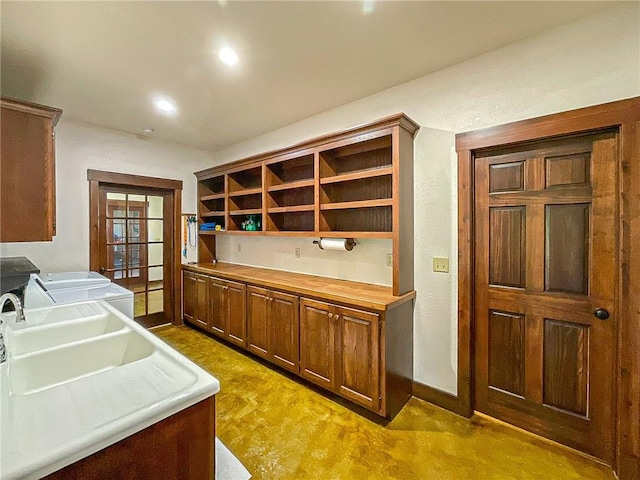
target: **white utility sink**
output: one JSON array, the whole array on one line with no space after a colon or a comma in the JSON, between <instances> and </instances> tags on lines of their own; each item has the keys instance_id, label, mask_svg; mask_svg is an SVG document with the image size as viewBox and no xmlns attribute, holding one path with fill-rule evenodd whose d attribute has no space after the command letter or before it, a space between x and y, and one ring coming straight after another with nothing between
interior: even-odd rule
<instances>
[{"instance_id":1,"label":"white utility sink","mask_svg":"<svg viewBox=\"0 0 640 480\"><path fill-rule=\"evenodd\" d=\"M62 345L85 339L96 337L121 330L125 327L124 321L112 313L106 311L97 315L54 323L45 321L38 325L30 327L31 323L31 315L29 314L29 322L22 322L17 329L11 327L7 331L7 342L10 346L11 355L19 355ZM28 328L19 328L23 324Z\"/></svg>"},{"instance_id":2,"label":"white utility sink","mask_svg":"<svg viewBox=\"0 0 640 480\"><path fill-rule=\"evenodd\" d=\"M146 358L154 352L154 346L136 332L124 331L108 335L99 336L86 341L68 344L13 357L9 366L10 388L12 395L25 395L33 393L84 377L102 372Z\"/></svg>"},{"instance_id":3,"label":"white utility sink","mask_svg":"<svg viewBox=\"0 0 640 480\"><path fill-rule=\"evenodd\" d=\"M25 310L26 322L16 322L15 312L0 314L4 322L7 359L0 367L0 478L7 480L43 477L121 440L217 393L220 387L217 380L132 320L104 301L94 301Z\"/></svg>"}]
</instances>

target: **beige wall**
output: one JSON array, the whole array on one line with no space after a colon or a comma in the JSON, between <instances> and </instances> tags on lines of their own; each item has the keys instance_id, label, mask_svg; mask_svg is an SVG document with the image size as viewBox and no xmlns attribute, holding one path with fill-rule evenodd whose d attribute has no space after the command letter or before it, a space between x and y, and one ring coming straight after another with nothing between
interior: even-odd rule
<instances>
[{"instance_id":1,"label":"beige wall","mask_svg":"<svg viewBox=\"0 0 640 480\"><path fill-rule=\"evenodd\" d=\"M57 234L52 242L18 243L0 244L0 256L28 256L43 272L89 270L89 190L87 178L87 168L131 174L183 180L183 205L187 212L195 212L196 192L194 172L211 164L211 154L192 148L149 140L139 140L135 135L65 119L64 114L56 130L56 180Z\"/></svg>"},{"instance_id":2,"label":"beige wall","mask_svg":"<svg viewBox=\"0 0 640 480\"><path fill-rule=\"evenodd\" d=\"M639 4L630 4L494 51L466 62L340 107L216 153L217 164L300 142L313 137L369 122L397 112L404 112L422 126L415 140L415 280L417 295L415 314L415 380L455 394L457 378L457 357L456 170L453 132L460 132L640 95L640 39ZM219 259L339 277L360 277L359 273L366 264L368 282L388 283L390 277L383 264L386 246L380 245L371 250L358 248L347 254L340 252L319 252L307 245L312 240L226 237L219 251ZM431 271L432 256L450 256L451 274L436 274ZM303 241L302 259L294 259L294 250ZM241 253L232 248L237 241L242 242ZM410 48L402 54L411 55Z\"/></svg>"}]
</instances>

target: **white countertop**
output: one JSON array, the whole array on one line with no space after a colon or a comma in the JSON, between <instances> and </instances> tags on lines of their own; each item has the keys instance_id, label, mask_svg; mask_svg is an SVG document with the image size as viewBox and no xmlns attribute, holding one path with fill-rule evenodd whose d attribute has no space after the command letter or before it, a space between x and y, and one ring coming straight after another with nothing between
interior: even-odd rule
<instances>
[{"instance_id":1,"label":"white countertop","mask_svg":"<svg viewBox=\"0 0 640 480\"><path fill-rule=\"evenodd\" d=\"M69 465L217 393L220 387L219 381L104 301L77 304L105 309L115 314L126 323L125 332L106 334L113 337L133 332L142 336L153 345L153 352L144 358L58 385L20 395L12 392L12 371L11 336L7 335L8 360L0 368L0 414L1 424L0 447L0 479L39 478ZM60 307L25 311L29 325L29 318ZM4 318L13 326L15 314L4 314Z\"/></svg>"}]
</instances>

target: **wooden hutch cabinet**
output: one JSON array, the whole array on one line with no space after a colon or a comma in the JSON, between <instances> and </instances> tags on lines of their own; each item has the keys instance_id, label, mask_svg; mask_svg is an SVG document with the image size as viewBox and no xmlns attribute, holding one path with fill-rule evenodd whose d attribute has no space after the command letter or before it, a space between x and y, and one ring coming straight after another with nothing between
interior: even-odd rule
<instances>
[{"instance_id":1,"label":"wooden hutch cabinet","mask_svg":"<svg viewBox=\"0 0 640 480\"><path fill-rule=\"evenodd\" d=\"M392 418L411 396L413 368L413 186L413 137L419 127L402 113L373 123L311 140L298 145L197 172L200 223L216 224L218 230L200 230L197 265L183 265L184 320L245 348L250 352L384 417ZM218 235L289 236L391 239L393 244L392 286L388 287L216 262L216 239ZM201 275L207 277L209 289L198 288ZM231 290L236 291L234 308L230 308ZM208 306L205 321L201 312L203 303Z\"/></svg>"}]
</instances>

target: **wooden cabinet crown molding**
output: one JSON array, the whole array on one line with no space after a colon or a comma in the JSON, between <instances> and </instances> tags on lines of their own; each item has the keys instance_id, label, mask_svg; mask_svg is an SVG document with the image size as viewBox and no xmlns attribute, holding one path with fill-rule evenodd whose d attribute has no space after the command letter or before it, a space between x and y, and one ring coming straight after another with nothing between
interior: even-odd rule
<instances>
[{"instance_id":1,"label":"wooden cabinet crown molding","mask_svg":"<svg viewBox=\"0 0 640 480\"><path fill-rule=\"evenodd\" d=\"M0 100L1 107L9 109L46 117L51 118L53 127L55 126L59 120L63 112L61 109L56 108L25 101L6 97L2 97Z\"/></svg>"},{"instance_id":2,"label":"wooden cabinet crown molding","mask_svg":"<svg viewBox=\"0 0 640 480\"><path fill-rule=\"evenodd\" d=\"M403 113L398 113L373 122L356 126L341 132L327 134L319 136L307 141L302 142L283 148L262 153L221 165L209 168L195 173L199 181L218 174L222 171L227 172L233 171L237 166L239 171L254 166L259 166L262 161L268 160L278 157L278 160L286 160L288 155L298 155L306 153L312 153L312 149L319 147L326 143L339 141L353 139L359 135L365 134L369 135L378 130L388 129L398 126L409 133L413 137L421 126ZM310 152L303 152L307 148Z\"/></svg>"}]
</instances>

